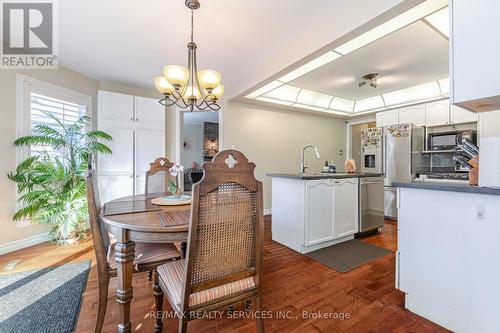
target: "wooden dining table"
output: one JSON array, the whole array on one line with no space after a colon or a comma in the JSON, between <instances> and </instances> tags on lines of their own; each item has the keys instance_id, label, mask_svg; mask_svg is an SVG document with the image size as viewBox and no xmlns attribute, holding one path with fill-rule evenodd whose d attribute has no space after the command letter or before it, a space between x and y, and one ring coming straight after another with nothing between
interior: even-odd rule
<instances>
[{"instance_id":1,"label":"wooden dining table","mask_svg":"<svg viewBox=\"0 0 500 333\"><path fill-rule=\"evenodd\" d=\"M132 279L135 242L152 243L181 243L181 257L185 257L186 245L189 226L191 205L167 206L159 206L151 203L152 199L168 195L167 193L158 193L129 196L116 199L104 204L101 213L101 217L109 232L116 236L117 242L115 247L118 284L116 292L116 299L119 305L120 315L117 331L121 333L131 332L131 324L130 320L131 302L133 296Z\"/></svg>"}]
</instances>

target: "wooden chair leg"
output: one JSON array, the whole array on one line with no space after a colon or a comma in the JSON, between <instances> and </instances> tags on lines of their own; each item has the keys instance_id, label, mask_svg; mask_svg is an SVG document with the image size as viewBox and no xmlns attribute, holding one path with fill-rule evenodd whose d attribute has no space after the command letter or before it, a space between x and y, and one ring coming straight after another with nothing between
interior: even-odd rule
<instances>
[{"instance_id":1,"label":"wooden chair leg","mask_svg":"<svg viewBox=\"0 0 500 333\"><path fill-rule=\"evenodd\" d=\"M263 333L265 332L264 327L264 322L262 317L260 313L255 316L256 320L256 324L257 332L259 333ZM255 312L259 312L262 310L261 307L261 301L259 296L256 296L253 302L254 304L254 310Z\"/></svg>"},{"instance_id":2,"label":"wooden chair leg","mask_svg":"<svg viewBox=\"0 0 500 333\"><path fill-rule=\"evenodd\" d=\"M98 311L96 320L95 333L101 333L105 317L107 306L108 295L109 283L109 276L103 273L101 274L98 273L99 290Z\"/></svg>"},{"instance_id":3,"label":"wooden chair leg","mask_svg":"<svg viewBox=\"0 0 500 333\"><path fill-rule=\"evenodd\" d=\"M153 273L153 293L155 300L156 321L155 324L155 333L161 333L163 328L162 324L163 308L163 292L158 282L159 277L158 276L158 272L155 270Z\"/></svg>"},{"instance_id":4,"label":"wooden chair leg","mask_svg":"<svg viewBox=\"0 0 500 333\"><path fill-rule=\"evenodd\" d=\"M153 272L152 271L148 271L148 280L151 281L152 281Z\"/></svg>"}]
</instances>

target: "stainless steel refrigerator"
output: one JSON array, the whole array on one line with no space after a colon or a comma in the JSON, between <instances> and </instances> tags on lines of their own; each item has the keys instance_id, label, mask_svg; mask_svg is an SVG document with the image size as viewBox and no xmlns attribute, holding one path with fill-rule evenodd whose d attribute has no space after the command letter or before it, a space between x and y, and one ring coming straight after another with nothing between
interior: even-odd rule
<instances>
[{"instance_id":1,"label":"stainless steel refrigerator","mask_svg":"<svg viewBox=\"0 0 500 333\"><path fill-rule=\"evenodd\" d=\"M384 215L388 218L397 219L397 202L396 188L392 187L392 181L408 182L414 180L416 176L416 173L422 163L422 152L424 148L424 127L416 127L414 124L402 124L384 127L383 134L383 150L384 162L383 164L385 176L384 183Z\"/></svg>"}]
</instances>

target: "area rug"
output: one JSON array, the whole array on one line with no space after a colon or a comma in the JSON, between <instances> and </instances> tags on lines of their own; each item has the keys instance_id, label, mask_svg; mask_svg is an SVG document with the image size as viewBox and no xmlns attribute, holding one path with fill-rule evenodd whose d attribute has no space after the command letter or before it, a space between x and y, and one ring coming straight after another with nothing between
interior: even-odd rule
<instances>
[{"instance_id":1,"label":"area rug","mask_svg":"<svg viewBox=\"0 0 500 333\"><path fill-rule=\"evenodd\" d=\"M56 333L74 332L76 325L82 300L82 295L85 289L90 268L90 261L74 263L5 275L0 275L0 332L20 333L30 332Z\"/></svg>"},{"instance_id":2,"label":"area rug","mask_svg":"<svg viewBox=\"0 0 500 333\"><path fill-rule=\"evenodd\" d=\"M337 244L308 253L304 254L307 256L341 273L345 273L379 257L380 257L392 252L390 250L361 241L357 239L353 239L342 243Z\"/></svg>"}]
</instances>

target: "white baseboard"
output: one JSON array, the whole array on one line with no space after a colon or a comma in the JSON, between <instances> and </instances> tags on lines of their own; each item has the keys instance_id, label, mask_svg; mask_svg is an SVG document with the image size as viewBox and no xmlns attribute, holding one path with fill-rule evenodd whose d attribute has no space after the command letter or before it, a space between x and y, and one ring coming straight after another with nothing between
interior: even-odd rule
<instances>
[{"instance_id":1,"label":"white baseboard","mask_svg":"<svg viewBox=\"0 0 500 333\"><path fill-rule=\"evenodd\" d=\"M264 215L272 215L272 209L264 209Z\"/></svg>"},{"instance_id":2,"label":"white baseboard","mask_svg":"<svg viewBox=\"0 0 500 333\"><path fill-rule=\"evenodd\" d=\"M49 232L41 234L26 238L16 241L0 245L0 255L2 255L8 253L28 247L41 243L49 241L50 237L49 236Z\"/></svg>"}]
</instances>

